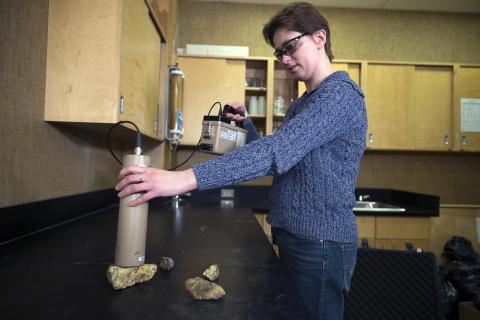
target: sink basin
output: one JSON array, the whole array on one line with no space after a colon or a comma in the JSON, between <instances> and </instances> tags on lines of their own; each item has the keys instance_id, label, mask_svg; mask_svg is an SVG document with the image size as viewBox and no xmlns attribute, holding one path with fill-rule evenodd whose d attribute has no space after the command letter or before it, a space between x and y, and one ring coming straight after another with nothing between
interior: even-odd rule
<instances>
[{"instance_id":1,"label":"sink basin","mask_svg":"<svg viewBox=\"0 0 480 320\"><path fill-rule=\"evenodd\" d=\"M353 207L353 211L365 211L376 212L374 211L383 212L404 212L406 208L403 208L396 206L379 202L371 201L357 201L354 208Z\"/></svg>"}]
</instances>

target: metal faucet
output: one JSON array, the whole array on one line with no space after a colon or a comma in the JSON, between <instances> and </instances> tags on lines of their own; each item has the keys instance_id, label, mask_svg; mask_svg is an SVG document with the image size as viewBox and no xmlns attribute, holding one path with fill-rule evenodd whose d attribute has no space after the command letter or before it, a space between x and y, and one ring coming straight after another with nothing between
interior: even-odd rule
<instances>
[{"instance_id":1,"label":"metal faucet","mask_svg":"<svg viewBox=\"0 0 480 320\"><path fill-rule=\"evenodd\" d=\"M369 199L370 197L370 195L366 194L368 195L359 195L359 201L363 201Z\"/></svg>"}]
</instances>

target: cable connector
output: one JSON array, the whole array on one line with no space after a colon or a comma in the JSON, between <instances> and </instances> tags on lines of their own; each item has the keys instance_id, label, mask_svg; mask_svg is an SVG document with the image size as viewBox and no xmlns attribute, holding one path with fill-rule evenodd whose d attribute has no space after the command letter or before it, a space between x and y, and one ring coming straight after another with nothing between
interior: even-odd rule
<instances>
[{"instance_id":1,"label":"cable connector","mask_svg":"<svg viewBox=\"0 0 480 320\"><path fill-rule=\"evenodd\" d=\"M133 153L136 155L141 155L142 153L142 148L141 150L142 142L142 138L140 130L136 124L130 121L119 121L111 126L107 134L107 145L110 152L116 161L123 167L123 163L118 158L112 150L110 143L110 135L113 129L117 126L121 124L127 123L132 125L135 127L136 131L136 140L135 138L136 146Z\"/></svg>"}]
</instances>

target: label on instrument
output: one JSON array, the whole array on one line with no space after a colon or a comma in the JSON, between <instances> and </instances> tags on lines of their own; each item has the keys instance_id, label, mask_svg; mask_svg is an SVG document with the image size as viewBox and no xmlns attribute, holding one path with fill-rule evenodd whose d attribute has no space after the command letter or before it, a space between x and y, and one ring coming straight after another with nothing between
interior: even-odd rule
<instances>
[{"instance_id":1,"label":"label on instrument","mask_svg":"<svg viewBox=\"0 0 480 320\"><path fill-rule=\"evenodd\" d=\"M222 131L221 129L219 137L220 136L221 140L222 139L233 141L236 141L237 139L237 132L233 130Z\"/></svg>"},{"instance_id":2,"label":"label on instrument","mask_svg":"<svg viewBox=\"0 0 480 320\"><path fill-rule=\"evenodd\" d=\"M236 148L240 148L241 147L245 144L246 138L246 134L242 132L238 132L237 136L236 147Z\"/></svg>"}]
</instances>

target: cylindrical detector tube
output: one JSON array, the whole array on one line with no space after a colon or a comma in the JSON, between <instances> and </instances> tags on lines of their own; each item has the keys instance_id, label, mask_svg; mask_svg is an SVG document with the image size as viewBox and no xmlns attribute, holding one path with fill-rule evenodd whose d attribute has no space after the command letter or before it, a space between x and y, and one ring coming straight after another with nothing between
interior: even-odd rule
<instances>
[{"instance_id":1,"label":"cylindrical detector tube","mask_svg":"<svg viewBox=\"0 0 480 320\"><path fill-rule=\"evenodd\" d=\"M114 265L122 267L130 267L143 265L145 260L145 250L147 230L148 212L148 201L135 207L129 207L128 203L142 195L139 193L127 196L120 200L119 209L119 215L117 229L117 233L115 257ZM123 163L124 167L131 165L150 167L150 157L143 155L137 155L132 154L124 156Z\"/></svg>"},{"instance_id":2,"label":"cylindrical detector tube","mask_svg":"<svg viewBox=\"0 0 480 320\"><path fill-rule=\"evenodd\" d=\"M183 86L184 76L183 72L179 69L174 69L170 71L169 98L170 96L169 117L169 129L182 131L182 123L183 101Z\"/></svg>"}]
</instances>

